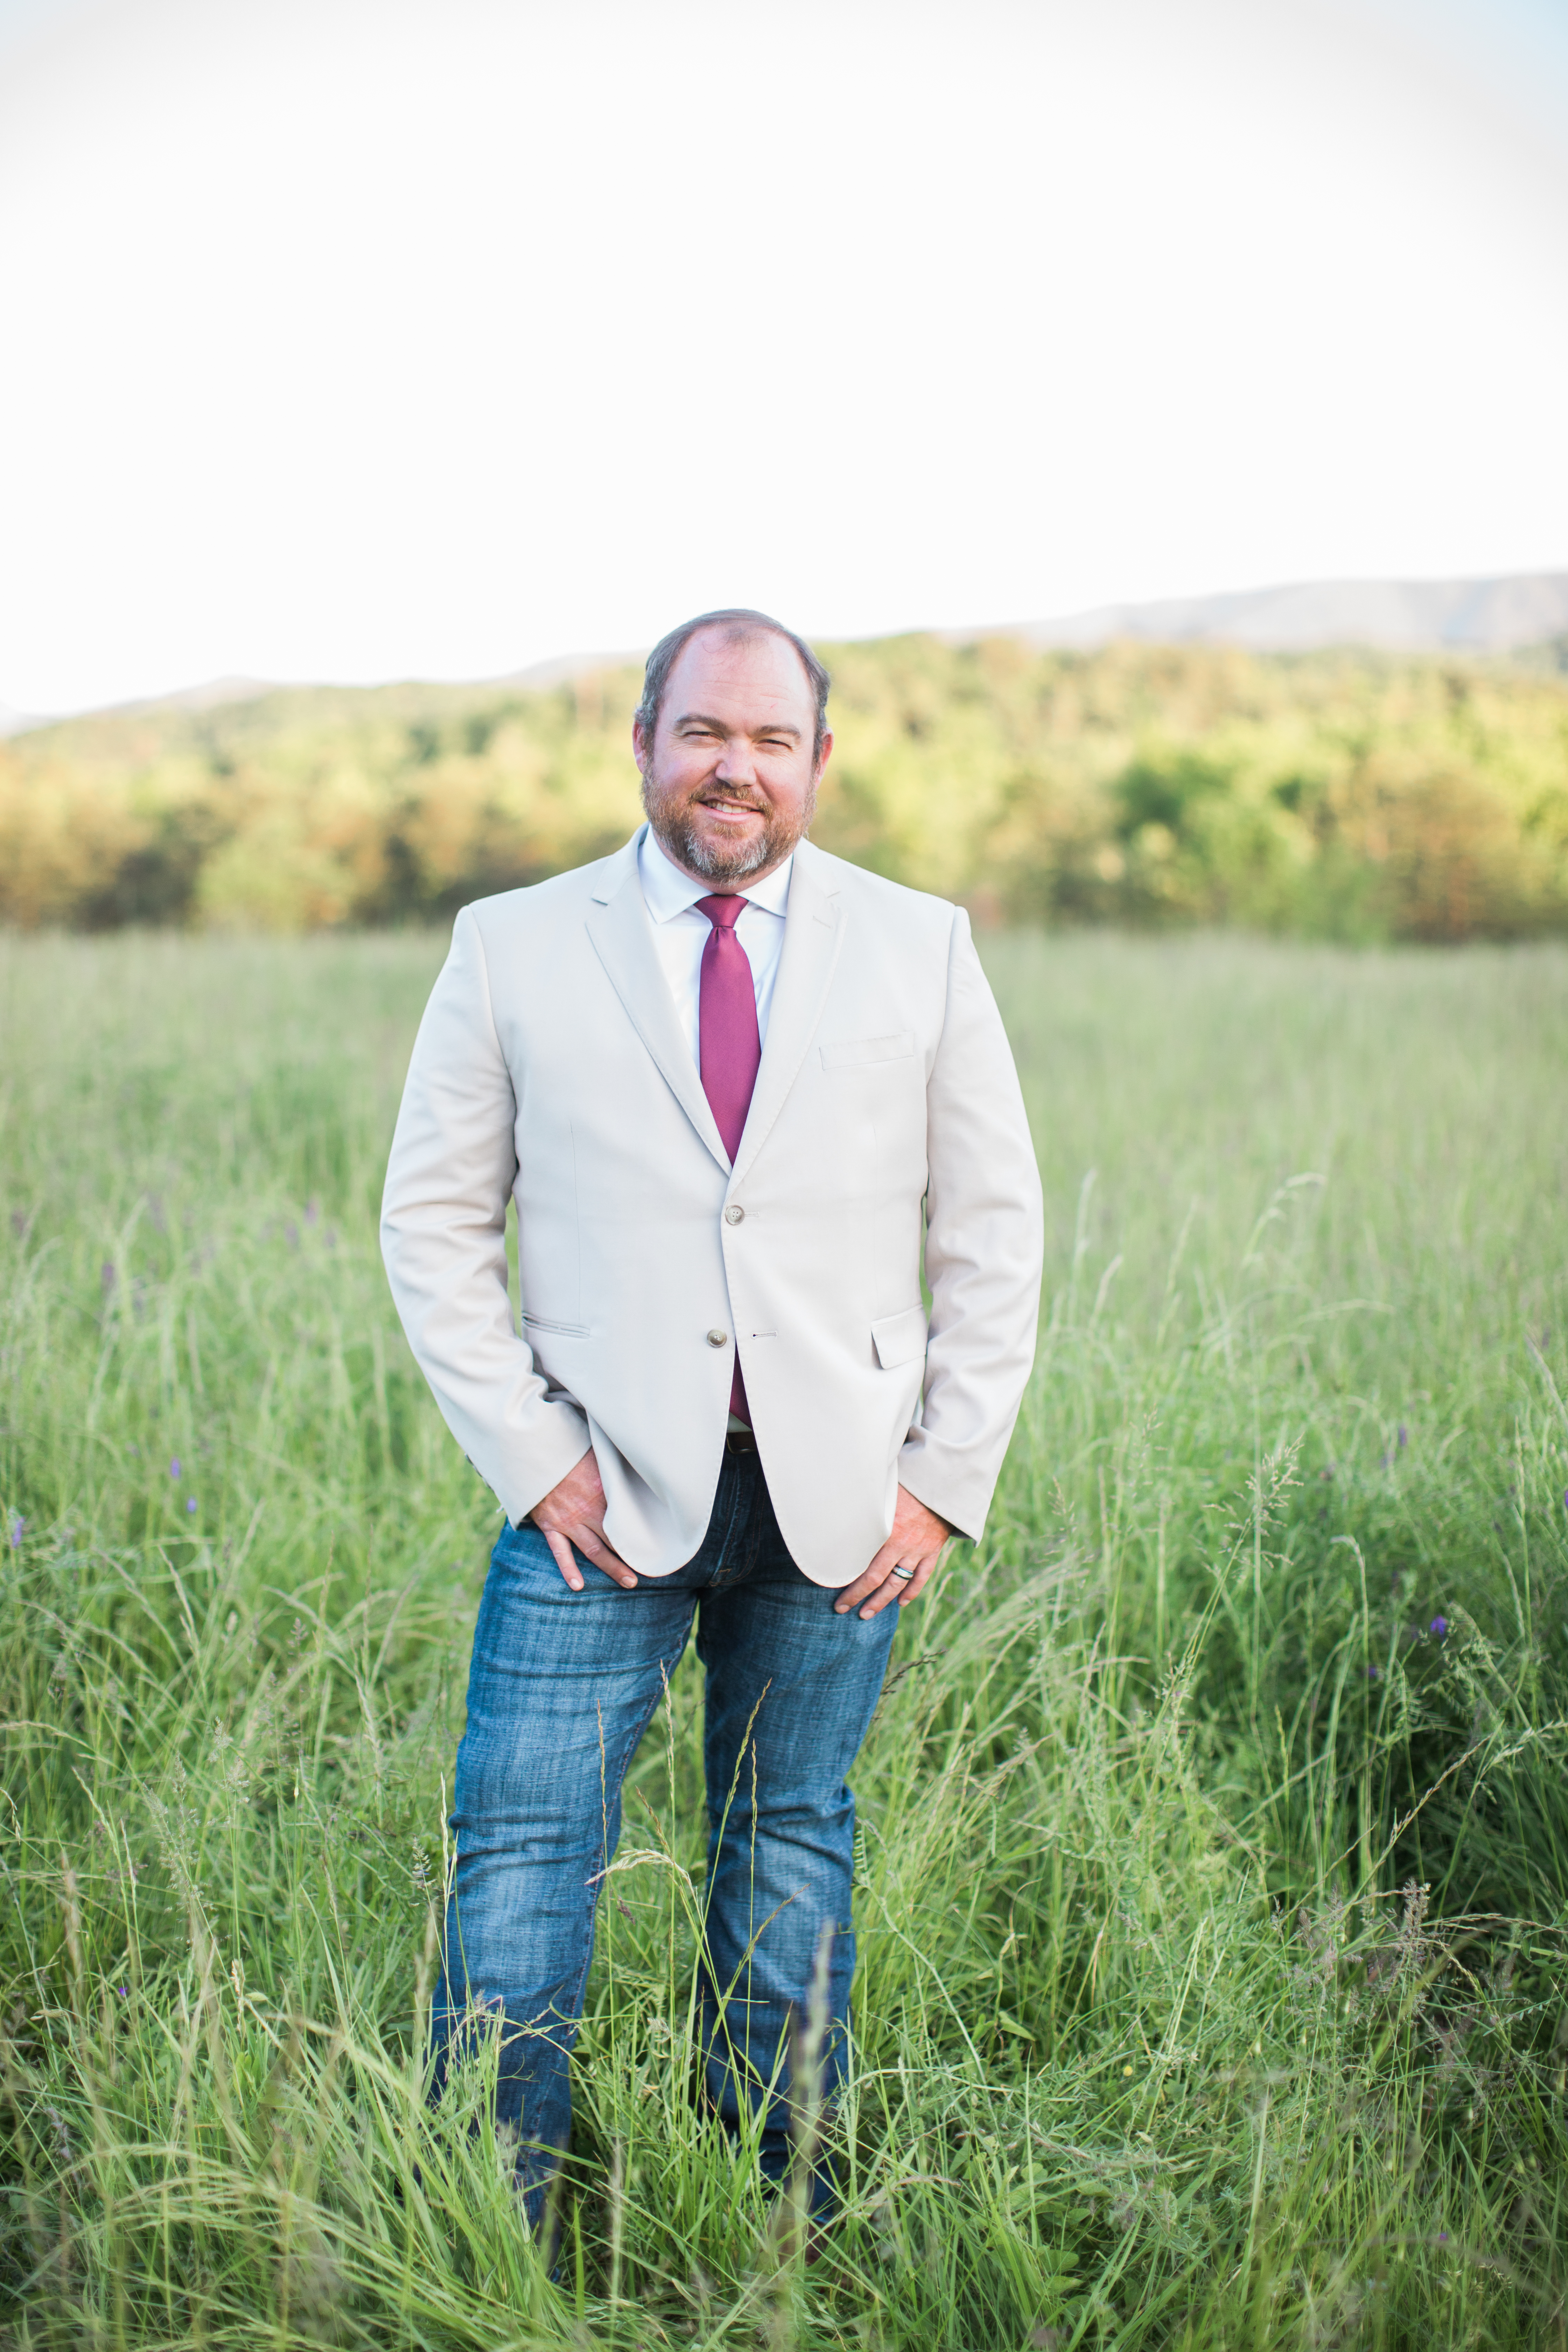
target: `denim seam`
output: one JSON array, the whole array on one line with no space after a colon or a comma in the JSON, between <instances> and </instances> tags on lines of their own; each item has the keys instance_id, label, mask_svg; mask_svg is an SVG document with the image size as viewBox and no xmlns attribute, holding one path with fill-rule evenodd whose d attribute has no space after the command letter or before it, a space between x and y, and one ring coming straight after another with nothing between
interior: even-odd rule
<instances>
[{"instance_id":1,"label":"denim seam","mask_svg":"<svg viewBox=\"0 0 1568 2352\"><path fill-rule=\"evenodd\" d=\"M713 1593L726 1591L748 1579L755 1569L761 1549L763 1531L761 1501L766 1491L752 1457L752 1468L740 1472L728 1518L721 1558L725 1562L733 1549L737 1556L733 1567L721 1566L702 1590Z\"/></svg>"}]
</instances>

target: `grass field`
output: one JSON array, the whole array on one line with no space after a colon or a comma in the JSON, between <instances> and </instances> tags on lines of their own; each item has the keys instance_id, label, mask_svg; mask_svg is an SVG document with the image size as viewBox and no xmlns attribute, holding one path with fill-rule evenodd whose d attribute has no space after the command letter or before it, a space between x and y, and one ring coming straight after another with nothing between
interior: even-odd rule
<instances>
[{"instance_id":1,"label":"grass field","mask_svg":"<svg viewBox=\"0 0 1568 2352\"><path fill-rule=\"evenodd\" d=\"M635 1768L626 1844L654 1855L611 1880L578 2067L578 2128L554 2283L521 2230L474 2067L438 2112L424 2105L424 2034L468 1637L497 1512L442 1428L397 1331L374 1242L381 1167L414 1024L442 949L429 935L293 940L0 939L3 1564L0 2339L12 2346L909 2347L1568 2345L1568 950L1365 954L1225 940L996 937L984 950L1019 1053L1047 1183L1048 1304L1038 1367L990 1529L900 1629L895 1670L858 1771L860 1969L853 2094L837 2124L847 2215L826 2262L803 2267L693 2099L690 1994L700 1849L697 1667L688 1660Z\"/></svg>"}]
</instances>

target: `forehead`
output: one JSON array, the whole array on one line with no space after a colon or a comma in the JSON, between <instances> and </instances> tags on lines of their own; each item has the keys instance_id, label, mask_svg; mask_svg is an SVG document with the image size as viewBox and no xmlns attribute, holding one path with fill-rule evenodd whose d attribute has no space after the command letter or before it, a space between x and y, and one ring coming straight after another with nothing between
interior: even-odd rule
<instances>
[{"instance_id":1,"label":"forehead","mask_svg":"<svg viewBox=\"0 0 1568 2352\"><path fill-rule=\"evenodd\" d=\"M816 700L803 664L791 643L771 632L757 632L742 636L716 628L700 630L683 646L669 674L660 716L672 724L685 712L699 712L739 722L786 719L805 735L816 728Z\"/></svg>"}]
</instances>

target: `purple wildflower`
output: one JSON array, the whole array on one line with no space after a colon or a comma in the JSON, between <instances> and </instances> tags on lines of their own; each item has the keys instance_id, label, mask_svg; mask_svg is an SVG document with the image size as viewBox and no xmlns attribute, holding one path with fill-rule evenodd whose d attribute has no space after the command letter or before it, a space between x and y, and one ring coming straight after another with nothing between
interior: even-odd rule
<instances>
[{"instance_id":1,"label":"purple wildflower","mask_svg":"<svg viewBox=\"0 0 1568 2352\"><path fill-rule=\"evenodd\" d=\"M185 1507L188 1514L195 1514L198 1508L197 1500L194 1496L187 1498Z\"/></svg>"},{"instance_id":2,"label":"purple wildflower","mask_svg":"<svg viewBox=\"0 0 1568 2352\"><path fill-rule=\"evenodd\" d=\"M1445 1637L1448 1629L1447 1621L1445 1616L1438 1614L1430 1622L1429 1632L1439 1639Z\"/></svg>"},{"instance_id":3,"label":"purple wildflower","mask_svg":"<svg viewBox=\"0 0 1568 2352\"><path fill-rule=\"evenodd\" d=\"M24 1517L19 1515L13 1515L10 1529L10 1544L13 1550L20 1548L27 1523Z\"/></svg>"},{"instance_id":4,"label":"purple wildflower","mask_svg":"<svg viewBox=\"0 0 1568 2352\"><path fill-rule=\"evenodd\" d=\"M180 1458L176 1456L171 1459L169 1475L176 1480L181 1476L182 1465Z\"/></svg>"},{"instance_id":5,"label":"purple wildflower","mask_svg":"<svg viewBox=\"0 0 1568 2352\"><path fill-rule=\"evenodd\" d=\"M1397 1433L1397 1440L1398 1447L1403 1451L1406 1446L1408 1442L1406 1426L1400 1423Z\"/></svg>"},{"instance_id":6,"label":"purple wildflower","mask_svg":"<svg viewBox=\"0 0 1568 2352\"><path fill-rule=\"evenodd\" d=\"M114 1290L117 1281L117 1272L112 1261L103 1261L100 1270L100 1282L103 1292L107 1296Z\"/></svg>"}]
</instances>

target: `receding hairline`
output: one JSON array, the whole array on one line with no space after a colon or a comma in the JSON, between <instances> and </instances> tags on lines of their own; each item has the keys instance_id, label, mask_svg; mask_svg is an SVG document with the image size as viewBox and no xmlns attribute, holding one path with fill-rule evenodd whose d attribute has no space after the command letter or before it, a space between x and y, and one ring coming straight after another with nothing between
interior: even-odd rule
<instances>
[{"instance_id":1,"label":"receding hairline","mask_svg":"<svg viewBox=\"0 0 1568 2352\"><path fill-rule=\"evenodd\" d=\"M671 660L664 683L666 693L680 660L691 647L711 635L727 644L737 646L771 641L786 646L794 656L809 700L815 704L816 690L792 634L784 628L763 623L718 621L700 623L686 636Z\"/></svg>"}]
</instances>

